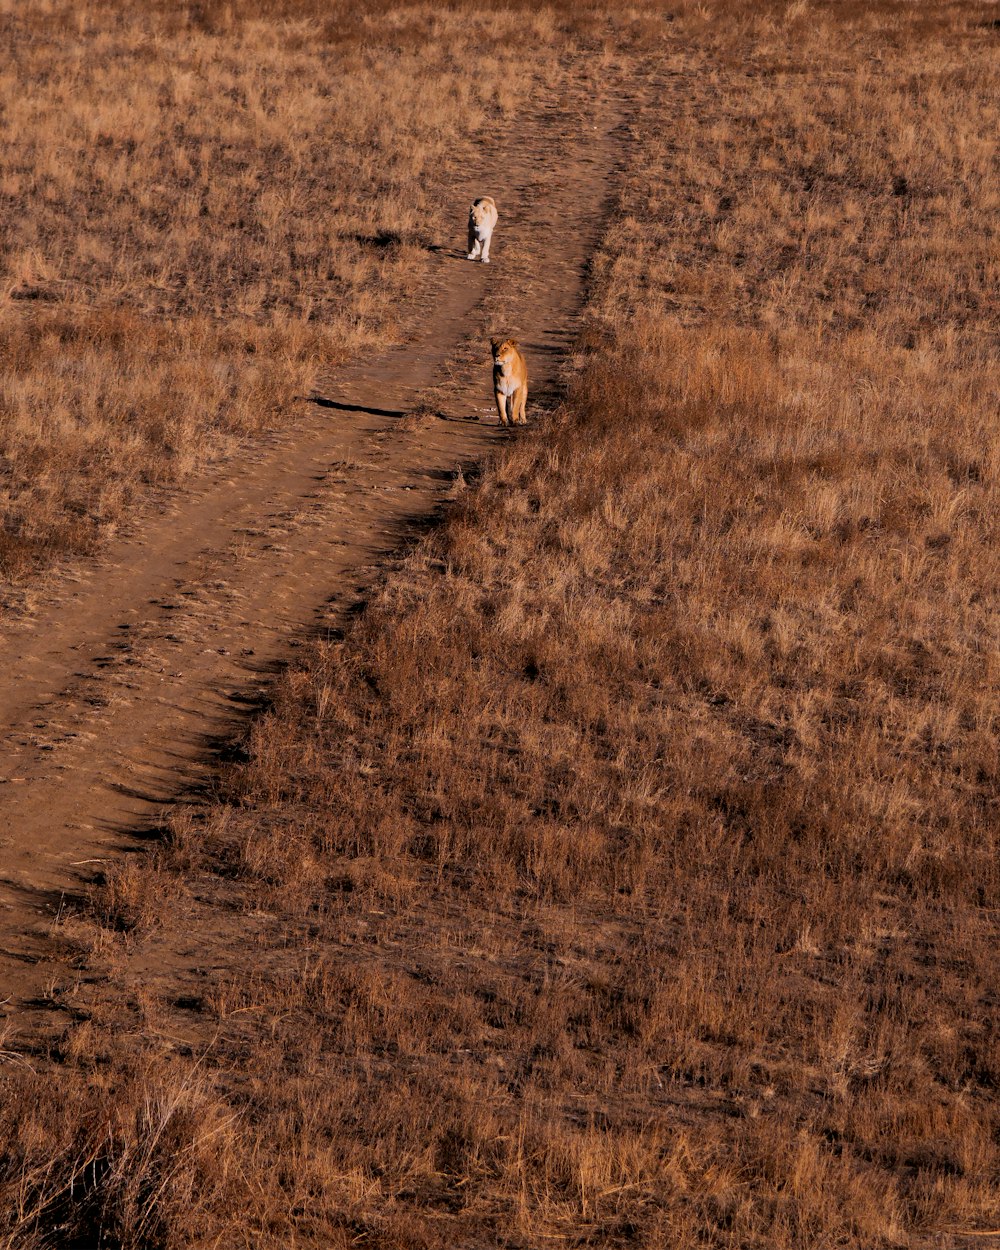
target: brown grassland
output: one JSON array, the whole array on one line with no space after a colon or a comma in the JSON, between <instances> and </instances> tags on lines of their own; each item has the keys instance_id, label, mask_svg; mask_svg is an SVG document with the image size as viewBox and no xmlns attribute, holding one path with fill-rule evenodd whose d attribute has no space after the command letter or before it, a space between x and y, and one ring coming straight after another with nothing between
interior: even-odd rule
<instances>
[{"instance_id":1,"label":"brown grassland","mask_svg":"<svg viewBox=\"0 0 1000 1250\"><path fill-rule=\"evenodd\" d=\"M447 9L291 2L275 4L128 5L43 0L0 5L0 88L5 134L0 194L0 589L59 557L91 548L150 486L176 484L200 463L277 422L324 368L391 339L439 209L448 177L487 125L508 122L532 80L559 85L559 31L550 9L527 17L487 12L474 23ZM509 33L520 24L531 54L519 55Z\"/></svg>"},{"instance_id":2,"label":"brown grassland","mask_svg":"<svg viewBox=\"0 0 1000 1250\"><path fill-rule=\"evenodd\" d=\"M504 112L515 76L552 73L560 57L602 55L608 81L632 87L636 101L606 236L594 260L587 324L563 407L550 422L506 446L456 499L446 520L393 569L363 616L282 678L212 800L173 819L157 849L106 874L87 910L57 927L80 977L49 992L76 1019L50 1052L9 1056L0 1129L0 1244L7 1246L737 1247L958 1246L969 1230L1000 1228L998 732L998 122L999 31L989 4L706 3L621 16L488 13L483 51L468 9L387 10L317 53L312 39L269 42L239 6L198 27L149 10L149 35L88 9L86 39L147 60L135 143L151 145L138 179L113 177L136 156L102 148L94 103L60 117L63 139L25 118L16 143L41 184L4 169L7 197L51 185L18 241L33 283L71 283L73 308L2 316L39 346L2 367L65 388L66 430L89 433L71 398L87 353L159 392L169 369L224 371L212 398L165 413L129 462L140 477L177 424L195 451L265 418L267 388L299 385L317 350L350 351L391 331L390 302L409 280L403 253L376 261L348 236L395 226L372 216L371 191L384 178L402 197L463 133L442 97ZM230 104L240 90L258 119L248 159L300 170L296 202L269 216L261 186L245 241L206 238L198 222L205 194L232 216L247 187L219 150L246 120ZM384 165L376 103L360 117L320 102L303 60L342 55L375 94L401 92L404 129L440 105L413 166ZM168 235L153 229L161 170L150 116L180 109L190 181ZM71 257L67 211L89 176L55 159L89 134L111 198ZM142 294L153 352L116 333L115 282ZM355 126L332 155L293 122L311 104L330 137ZM235 337L258 335L260 375L233 366ZM503 31L538 29L537 59L513 57ZM349 169L343 200L316 215L318 185ZM319 290L332 263L344 286L324 304ZM268 112L272 81L300 104ZM419 194L406 222L415 230L434 206ZM188 75L167 90L163 48ZM246 70L248 40L268 69ZM246 298L236 330L225 309Z\"/></svg>"}]
</instances>

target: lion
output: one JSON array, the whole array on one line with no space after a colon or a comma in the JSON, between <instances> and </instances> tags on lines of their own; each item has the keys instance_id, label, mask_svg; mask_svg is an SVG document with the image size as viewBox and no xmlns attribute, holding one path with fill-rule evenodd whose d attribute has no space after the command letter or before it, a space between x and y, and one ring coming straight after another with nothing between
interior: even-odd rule
<instances>
[{"instance_id":1,"label":"lion","mask_svg":"<svg viewBox=\"0 0 1000 1250\"><path fill-rule=\"evenodd\" d=\"M499 218L495 202L492 197L487 196L476 199L470 207L468 226L468 252L467 259L472 260L480 258L483 264L489 263L489 251L492 234Z\"/></svg>"},{"instance_id":2,"label":"lion","mask_svg":"<svg viewBox=\"0 0 1000 1250\"><path fill-rule=\"evenodd\" d=\"M491 339L495 398L501 426L507 426L509 421L515 424L526 424L525 413L528 389L528 382L526 362L515 339Z\"/></svg>"}]
</instances>

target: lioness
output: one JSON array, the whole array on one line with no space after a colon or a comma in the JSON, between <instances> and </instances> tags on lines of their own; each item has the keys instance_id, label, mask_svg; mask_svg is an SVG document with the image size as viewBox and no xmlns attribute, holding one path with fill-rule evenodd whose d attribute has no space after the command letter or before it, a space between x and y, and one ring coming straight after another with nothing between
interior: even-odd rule
<instances>
[{"instance_id":1,"label":"lioness","mask_svg":"<svg viewBox=\"0 0 1000 1250\"><path fill-rule=\"evenodd\" d=\"M509 339L495 339L491 340L493 363L493 374L495 397L501 425L506 426L510 420L516 424L526 424L525 412L528 387L526 363L516 341Z\"/></svg>"},{"instance_id":2,"label":"lioness","mask_svg":"<svg viewBox=\"0 0 1000 1250\"><path fill-rule=\"evenodd\" d=\"M482 263L489 263L489 251L492 234L499 218L495 202L492 197L487 196L476 199L470 207L468 227L468 252L467 259L474 260L481 256Z\"/></svg>"}]
</instances>

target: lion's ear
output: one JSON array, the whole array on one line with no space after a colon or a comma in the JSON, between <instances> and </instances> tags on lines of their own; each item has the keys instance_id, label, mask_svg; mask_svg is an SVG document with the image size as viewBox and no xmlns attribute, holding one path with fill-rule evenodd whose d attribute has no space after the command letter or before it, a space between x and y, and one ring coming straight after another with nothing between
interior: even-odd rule
<instances>
[{"instance_id":1,"label":"lion's ear","mask_svg":"<svg viewBox=\"0 0 1000 1250\"><path fill-rule=\"evenodd\" d=\"M492 338L490 342L491 342L491 348L495 351L500 344L501 340L497 338Z\"/></svg>"}]
</instances>

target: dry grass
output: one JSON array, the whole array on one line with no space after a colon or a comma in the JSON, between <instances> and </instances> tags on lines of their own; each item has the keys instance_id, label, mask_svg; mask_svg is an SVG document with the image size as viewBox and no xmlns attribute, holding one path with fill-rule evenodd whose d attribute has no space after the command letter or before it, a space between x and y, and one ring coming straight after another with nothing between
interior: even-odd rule
<instances>
[{"instance_id":1,"label":"dry grass","mask_svg":"<svg viewBox=\"0 0 1000 1250\"><path fill-rule=\"evenodd\" d=\"M558 87L565 40L550 8L525 15L488 11L477 16L432 6L335 12L314 3L281 4L262 14L255 6L89 5L0 5L0 100L6 131L0 180L0 580L20 579L54 556L84 549L124 516L148 483L176 483L208 457L233 450L233 441L287 420L289 406L324 369L398 334L398 313L421 288L430 245L449 238L439 212L449 184L489 126L509 126L535 86Z\"/></svg>"},{"instance_id":2,"label":"dry grass","mask_svg":"<svg viewBox=\"0 0 1000 1250\"><path fill-rule=\"evenodd\" d=\"M159 902L132 868L108 881L92 922L66 928L107 980L64 989L79 1014L50 1073L13 1076L2 1181L10 1245L63 1244L108 1228L110 1245L539 1246L883 1247L928 1244L939 1231L1000 1225L997 1004L997 551L995 154L980 142L996 101L995 34L978 7L952 6L938 22L902 6L814 8L699 8L678 15L672 53L642 67L655 78L619 188L619 211L600 254L579 377L557 422L506 450L392 578L351 633L287 676L224 783L224 801L175 822L156 861Z\"/></svg>"}]
</instances>

